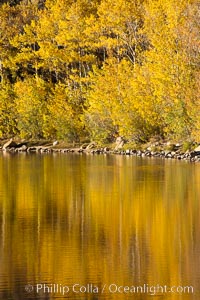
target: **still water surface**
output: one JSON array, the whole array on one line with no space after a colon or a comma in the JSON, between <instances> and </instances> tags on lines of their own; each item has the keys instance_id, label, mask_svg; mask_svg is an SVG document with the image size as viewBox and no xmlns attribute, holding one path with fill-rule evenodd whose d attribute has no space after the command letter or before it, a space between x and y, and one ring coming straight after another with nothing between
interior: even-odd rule
<instances>
[{"instance_id":1,"label":"still water surface","mask_svg":"<svg viewBox=\"0 0 200 300\"><path fill-rule=\"evenodd\" d=\"M29 155L25 154L12 155L0 153L0 299L22 300L27 299L129 299L200 300L200 168L200 164L154 159L144 159L120 156L92 156L72 154ZM160 285L169 287L176 286L194 286L194 293L163 293L160 289L156 294L143 292L135 293L125 288L127 292L121 293L122 289L115 293L115 287L123 287L143 286L150 287ZM70 290L63 296L64 287ZM37 294L37 284L40 289ZM85 286L86 291L80 286Z\"/></svg>"}]
</instances>

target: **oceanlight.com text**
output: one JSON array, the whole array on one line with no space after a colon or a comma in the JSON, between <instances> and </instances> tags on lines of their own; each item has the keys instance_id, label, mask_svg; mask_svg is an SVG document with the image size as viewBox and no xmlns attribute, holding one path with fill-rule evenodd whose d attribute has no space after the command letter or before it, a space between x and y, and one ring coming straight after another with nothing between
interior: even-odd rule
<instances>
[{"instance_id":1,"label":"oceanlight.com text","mask_svg":"<svg viewBox=\"0 0 200 300\"><path fill-rule=\"evenodd\" d=\"M194 294L194 287L190 285L185 286L179 285L170 286L157 284L155 285L146 284L138 285L122 285L114 283L104 284L99 285L90 283L86 284L74 283L73 285L53 283L51 284L41 283L37 283L39 284L33 285L29 284L25 286L25 290L28 294L33 292L38 294L42 293L43 294L50 294L65 295L69 293L80 294L100 294L104 293L111 294L146 294L151 295L174 294Z\"/></svg>"}]
</instances>

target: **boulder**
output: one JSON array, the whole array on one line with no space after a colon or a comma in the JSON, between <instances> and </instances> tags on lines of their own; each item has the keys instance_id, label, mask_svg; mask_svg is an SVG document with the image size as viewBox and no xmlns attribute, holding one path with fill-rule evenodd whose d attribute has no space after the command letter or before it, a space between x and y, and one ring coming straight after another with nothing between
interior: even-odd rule
<instances>
[{"instance_id":1,"label":"boulder","mask_svg":"<svg viewBox=\"0 0 200 300\"><path fill-rule=\"evenodd\" d=\"M12 140L14 139L11 139L3 145L2 149L5 150L8 148L16 148L17 146L17 144Z\"/></svg>"},{"instance_id":2,"label":"boulder","mask_svg":"<svg viewBox=\"0 0 200 300\"><path fill-rule=\"evenodd\" d=\"M196 147L190 154L191 158L193 158L199 156L200 156L200 145Z\"/></svg>"},{"instance_id":3,"label":"boulder","mask_svg":"<svg viewBox=\"0 0 200 300\"><path fill-rule=\"evenodd\" d=\"M107 147L106 147L102 150L105 152L109 152L111 150Z\"/></svg>"},{"instance_id":4,"label":"boulder","mask_svg":"<svg viewBox=\"0 0 200 300\"><path fill-rule=\"evenodd\" d=\"M200 145L194 149L194 151L197 155L200 154Z\"/></svg>"},{"instance_id":5,"label":"boulder","mask_svg":"<svg viewBox=\"0 0 200 300\"><path fill-rule=\"evenodd\" d=\"M59 144L57 140L55 141L54 141L52 145L55 146Z\"/></svg>"},{"instance_id":6,"label":"boulder","mask_svg":"<svg viewBox=\"0 0 200 300\"><path fill-rule=\"evenodd\" d=\"M28 147L27 152L35 152L36 151L36 147L32 146L33 147Z\"/></svg>"},{"instance_id":7,"label":"boulder","mask_svg":"<svg viewBox=\"0 0 200 300\"><path fill-rule=\"evenodd\" d=\"M23 152L27 151L27 148L29 148L25 145L20 146L22 147L16 148L17 153L18 152Z\"/></svg>"}]
</instances>

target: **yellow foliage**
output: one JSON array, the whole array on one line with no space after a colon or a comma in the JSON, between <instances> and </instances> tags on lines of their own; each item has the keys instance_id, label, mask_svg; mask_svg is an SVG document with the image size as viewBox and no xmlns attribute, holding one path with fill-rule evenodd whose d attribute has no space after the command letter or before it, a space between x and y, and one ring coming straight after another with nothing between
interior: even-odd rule
<instances>
[{"instance_id":1,"label":"yellow foliage","mask_svg":"<svg viewBox=\"0 0 200 300\"><path fill-rule=\"evenodd\" d=\"M166 1L158 0L120 0L116 2L109 0L96 1L82 0L55 0L44 2L42 9L36 4L26 3L22 1L17 6L2 5L0 13L1 28L0 39L0 80L2 84L10 82L16 92L16 103L20 118L26 120L26 127L30 123L31 111L30 105L26 106L25 95L30 95L34 105L41 111L47 111L39 114L40 131L47 135L53 132L61 136L67 134L72 130L71 135L81 136L86 126L91 136L111 137L117 132L126 136L136 135L142 139L147 139L152 135L168 136L183 139L193 139L199 136L199 88L198 84L199 60L199 9L197 0ZM40 95L41 91L38 85L40 79L49 87L46 96ZM55 123L50 127L50 121L53 114ZM20 121L18 131L22 129ZM19 95L20 88L24 94ZM63 122L58 121L60 115ZM72 117L74 124L69 122Z\"/></svg>"},{"instance_id":2,"label":"yellow foliage","mask_svg":"<svg viewBox=\"0 0 200 300\"><path fill-rule=\"evenodd\" d=\"M45 107L47 92L46 88L45 83L42 79L35 79L33 82L33 78L29 78L25 81L19 81L15 84L14 89L16 96L16 111L17 117L18 127L20 131L20 135L23 137L43 137L43 116L46 112L46 107Z\"/></svg>"}]
</instances>

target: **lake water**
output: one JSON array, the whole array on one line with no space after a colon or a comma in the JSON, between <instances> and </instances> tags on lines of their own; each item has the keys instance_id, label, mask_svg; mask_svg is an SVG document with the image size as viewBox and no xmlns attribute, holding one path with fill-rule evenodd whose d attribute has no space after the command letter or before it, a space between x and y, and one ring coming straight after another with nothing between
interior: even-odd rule
<instances>
[{"instance_id":1,"label":"lake water","mask_svg":"<svg viewBox=\"0 0 200 300\"><path fill-rule=\"evenodd\" d=\"M98 156L73 154L20 154L12 155L0 153L0 299L22 300L27 299L133 299L200 300L200 164L167 160L107 155Z\"/></svg>"}]
</instances>

